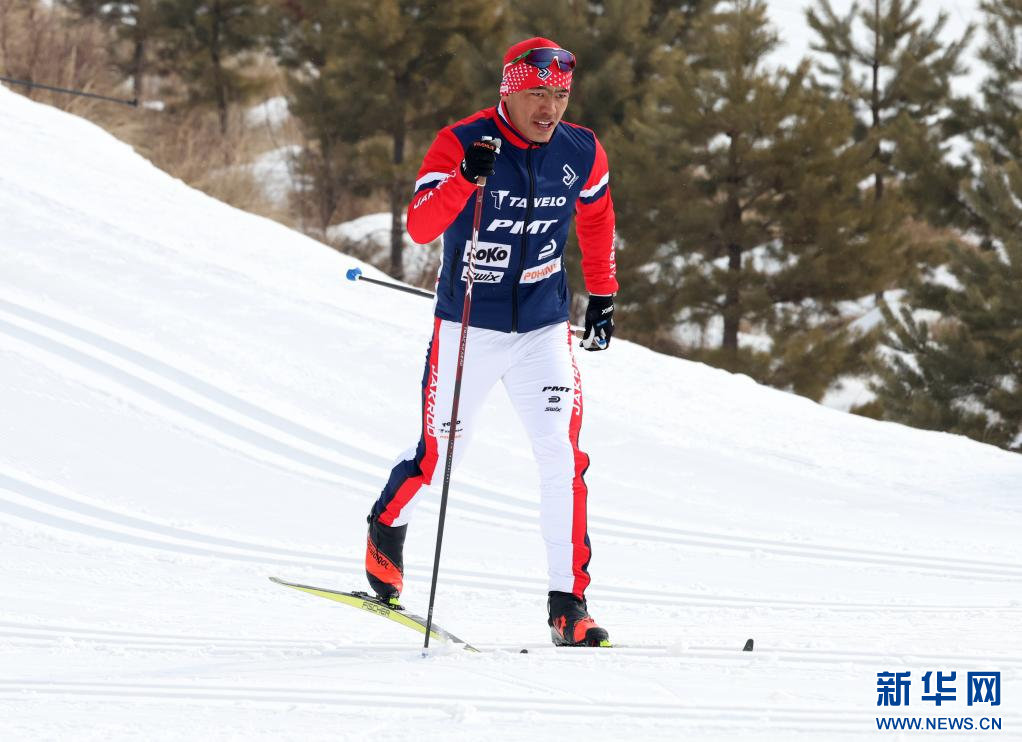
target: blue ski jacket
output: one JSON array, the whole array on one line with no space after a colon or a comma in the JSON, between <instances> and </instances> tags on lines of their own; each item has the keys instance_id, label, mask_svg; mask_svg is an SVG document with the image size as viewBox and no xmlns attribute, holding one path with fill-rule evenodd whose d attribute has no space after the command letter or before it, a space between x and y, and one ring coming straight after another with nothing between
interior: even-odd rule
<instances>
[{"instance_id":1,"label":"blue ski jacket","mask_svg":"<svg viewBox=\"0 0 1022 742\"><path fill-rule=\"evenodd\" d=\"M459 168L466 148L486 135L503 141L493 173L486 182L473 284L470 325L505 332L525 332L568 320L569 296L562 256L574 215L586 287L590 294L610 295L617 291L614 245L614 211L609 186L609 170L606 153L592 130L561 121L547 144L530 143L514 128L502 103L475 114L441 130L425 156L407 214L407 230L414 241L424 245L442 235L443 255L436 286L435 316L461 322L477 186L462 175Z\"/></svg>"}]
</instances>

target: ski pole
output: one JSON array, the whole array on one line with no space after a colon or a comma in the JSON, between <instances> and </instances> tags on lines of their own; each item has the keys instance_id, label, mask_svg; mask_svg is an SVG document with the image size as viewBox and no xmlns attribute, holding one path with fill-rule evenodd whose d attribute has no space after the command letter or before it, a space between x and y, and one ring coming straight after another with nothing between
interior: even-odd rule
<instances>
[{"instance_id":1,"label":"ski pole","mask_svg":"<svg viewBox=\"0 0 1022 742\"><path fill-rule=\"evenodd\" d=\"M350 281L364 281L373 284L427 298L435 298L434 292L397 283L367 277L363 275L361 269L354 267L347 271L346 276Z\"/></svg>"},{"instance_id":2,"label":"ski pole","mask_svg":"<svg viewBox=\"0 0 1022 742\"><path fill-rule=\"evenodd\" d=\"M84 91L65 88L0 76L0 81L44 90L98 99L136 107L138 106L138 99L130 99L117 98L88 92Z\"/></svg>"},{"instance_id":3,"label":"ski pole","mask_svg":"<svg viewBox=\"0 0 1022 742\"><path fill-rule=\"evenodd\" d=\"M448 442L441 498L434 560L423 651L423 657L428 655L429 643L437 585L442 542L453 462L454 447L457 429L460 392L464 369L474 276L475 257L478 246L479 234L486 177L478 175L474 211L471 245L467 269L459 348L457 360L450 426L448 430ZM501 140L496 138L482 137L499 153Z\"/></svg>"},{"instance_id":4,"label":"ski pole","mask_svg":"<svg viewBox=\"0 0 1022 742\"><path fill-rule=\"evenodd\" d=\"M399 283L366 277L362 273L361 269L357 267L352 267L346 273L347 279L353 281L364 281L379 286L431 299L435 298L435 293L427 290L408 286ZM575 325L571 325L570 328L577 338L581 338L584 333L584 329Z\"/></svg>"}]
</instances>

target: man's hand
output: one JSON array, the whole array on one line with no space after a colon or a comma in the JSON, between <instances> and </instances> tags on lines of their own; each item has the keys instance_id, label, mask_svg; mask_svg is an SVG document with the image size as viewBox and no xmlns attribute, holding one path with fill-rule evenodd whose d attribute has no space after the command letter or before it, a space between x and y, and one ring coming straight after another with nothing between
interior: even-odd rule
<instances>
[{"instance_id":1,"label":"man's hand","mask_svg":"<svg viewBox=\"0 0 1022 742\"><path fill-rule=\"evenodd\" d=\"M496 157L499 146L492 140L481 141L473 143L465 152L465 156L460 167L462 175L470 182L476 183L479 176L488 177L494 175Z\"/></svg>"},{"instance_id":2,"label":"man's hand","mask_svg":"<svg viewBox=\"0 0 1022 742\"><path fill-rule=\"evenodd\" d=\"M585 317L584 335L580 346L589 351L597 351L606 349L609 345L614 329L613 315L614 309L614 296L591 295Z\"/></svg>"}]
</instances>

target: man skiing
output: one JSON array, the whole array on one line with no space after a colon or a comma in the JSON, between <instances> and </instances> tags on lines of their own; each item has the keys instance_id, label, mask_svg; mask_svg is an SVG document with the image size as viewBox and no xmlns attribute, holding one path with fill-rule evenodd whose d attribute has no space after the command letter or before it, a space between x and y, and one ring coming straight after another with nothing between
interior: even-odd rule
<instances>
[{"instance_id":1,"label":"man skiing","mask_svg":"<svg viewBox=\"0 0 1022 742\"><path fill-rule=\"evenodd\" d=\"M499 103L441 130L425 156L407 214L407 231L417 243L428 243L443 234L443 256L436 287L435 321L422 382L422 426L419 441L395 466L369 516L366 571L371 587L384 602L396 603L403 586L403 546L412 511L446 455L449 436L455 436L454 461L460 460L477 425L476 415L493 384L501 380L530 437L541 480L541 528L547 551L549 577L548 622L555 645L608 645L609 635L588 613L585 598L591 552L586 515L587 488L583 478L590 458L577 447L582 418L582 393L568 320L569 298L562 256L574 214L589 301L582 347L593 352L607 348L612 336L615 291L614 216L606 154L591 130L561 121L569 99L575 56L547 38L532 38L512 46L505 55ZM473 281L471 311L456 430L451 431L449 422L472 232L475 196L480 176L486 181Z\"/></svg>"}]
</instances>

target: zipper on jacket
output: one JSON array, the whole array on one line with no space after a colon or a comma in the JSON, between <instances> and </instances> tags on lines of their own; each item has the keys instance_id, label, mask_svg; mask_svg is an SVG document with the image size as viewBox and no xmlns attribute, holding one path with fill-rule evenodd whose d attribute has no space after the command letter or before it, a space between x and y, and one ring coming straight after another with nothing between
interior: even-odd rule
<instances>
[{"instance_id":1,"label":"zipper on jacket","mask_svg":"<svg viewBox=\"0 0 1022 742\"><path fill-rule=\"evenodd\" d=\"M452 298L455 296L456 276L455 276L457 269L461 263L461 254L458 253L457 248L453 252L454 257L452 266L450 266L449 275L449 294Z\"/></svg>"},{"instance_id":2,"label":"zipper on jacket","mask_svg":"<svg viewBox=\"0 0 1022 742\"><path fill-rule=\"evenodd\" d=\"M528 232L533 204L535 197L535 182L531 160L533 148L530 144L526 154L526 163L529 179L529 184L526 208L523 225L519 267L512 288L512 332L518 332L518 287L525 267L528 238Z\"/></svg>"}]
</instances>

